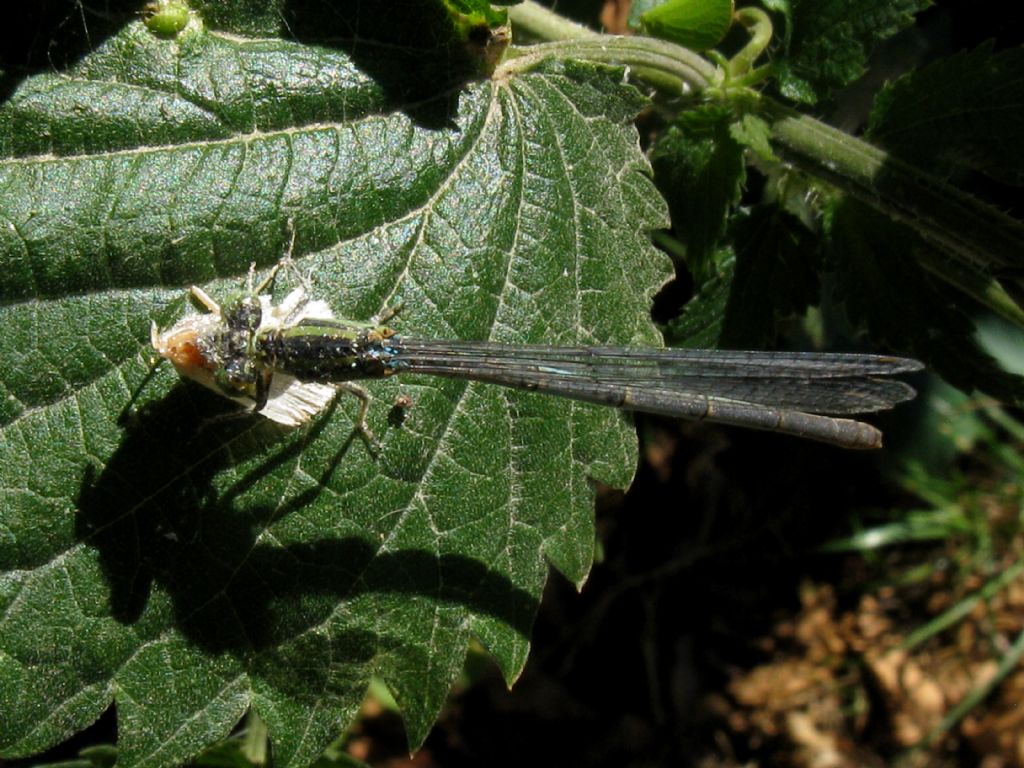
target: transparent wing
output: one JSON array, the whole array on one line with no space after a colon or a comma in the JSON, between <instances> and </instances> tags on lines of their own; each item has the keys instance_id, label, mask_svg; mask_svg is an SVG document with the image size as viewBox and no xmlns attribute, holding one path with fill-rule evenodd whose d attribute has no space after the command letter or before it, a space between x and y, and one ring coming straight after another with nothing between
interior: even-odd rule
<instances>
[{"instance_id":1,"label":"transparent wing","mask_svg":"<svg viewBox=\"0 0 1024 768\"><path fill-rule=\"evenodd\" d=\"M846 415L884 410L915 396L911 386L889 377L921 369L917 360L877 355L700 350L640 349L613 347L561 347L399 338L391 339L404 371L473 380L540 392L604 405L683 418L702 419L789 433L850 447L878 447L882 436L874 427L853 420L832 418L823 414Z\"/></svg>"}]
</instances>

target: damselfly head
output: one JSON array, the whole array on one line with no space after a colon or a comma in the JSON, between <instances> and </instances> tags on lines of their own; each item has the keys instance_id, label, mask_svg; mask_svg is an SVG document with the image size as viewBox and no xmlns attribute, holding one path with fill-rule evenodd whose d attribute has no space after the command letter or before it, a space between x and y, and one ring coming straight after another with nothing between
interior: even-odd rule
<instances>
[{"instance_id":1,"label":"damselfly head","mask_svg":"<svg viewBox=\"0 0 1024 768\"><path fill-rule=\"evenodd\" d=\"M211 337L222 325L222 319L216 314L190 315L183 318L170 328L161 332L154 322L151 328L151 343L156 352L162 357L170 361L181 375L208 385L219 362L211 356L212 346L209 341Z\"/></svg>"}]
</instances>

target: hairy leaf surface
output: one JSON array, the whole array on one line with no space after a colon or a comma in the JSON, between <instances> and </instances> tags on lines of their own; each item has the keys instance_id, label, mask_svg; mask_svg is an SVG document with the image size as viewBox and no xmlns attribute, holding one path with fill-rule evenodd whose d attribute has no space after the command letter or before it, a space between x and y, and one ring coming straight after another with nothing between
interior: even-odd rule
<instances>
[{"instance_id":1,"label":"hairy leaf surface","mask_svg":"<svg viewBox=\"0 0 1024 768\"><path fill-rule=\"evenodd\" d=\"M0 108L0 528L0 755L34 754L89 724L113 701L117 703L120 759L127 765L179 764L230 730L249 705L267 722L279 764L308 764L353 716L374 673L387 682L403 710L412 745L422 741L459 670L470 635L482 639L511 681L524 665L533 615L551 563L575 583L586 579L594 547L591 477L622 487L631 480L637 444L632 425L619 413L484 385L408 377L372 383L371 425L384 446L376 458L353 432L354 399L344 397L310 428L286 434L177 376L169 366L150 371L149 322L166 326L186 311L184 290L196 283L218 298L240 287L252 262L261 271L277 261L295 230L295 260L316 293L346 315L363 320L402 299L395 325L408 334L516 342L657 344L648 303L669 270L646 236L666 219L630 121L643 102L614 69L554 63L521 78L430 90L388 45L315 46L193 29L163 40L135 20L67 70L27 77ZM404 420L390 418L389 405L401 393L415 401ZM421 71L446 71L443 63L424 61Z\"/></svg>"}]
</instances>

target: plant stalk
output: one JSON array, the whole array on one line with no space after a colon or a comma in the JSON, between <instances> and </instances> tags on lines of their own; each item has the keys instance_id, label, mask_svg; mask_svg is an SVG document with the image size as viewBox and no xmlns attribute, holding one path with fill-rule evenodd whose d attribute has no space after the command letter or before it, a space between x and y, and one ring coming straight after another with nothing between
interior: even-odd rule
<instances>
[{"instance_id":1,"label":"plant stalk","mask_svg":"<svg viewBox=\"0 0 1024 768\"><path fill-rule=\"evenodd\" d=\"M801 169L823 179L888 216L908 225L939 250L981 274L998 277L1015 275L1019 272L1024 252L1024 225L974 197L868 143L814 119L772 102L765 101L766 113L772 121L772 143L779 155Z\"/></svg>"},{"instance_id":2,"label":"plant stalk","mask_svg":"<svg viewBox=\"0 0 1024 768\"><path fill-rule=\"evenodd\" d=\"M515 32L522 32L535 39L551 41L599 37L600 33L578 24L556 13L532 0L526 0L519 4L507 7L508 16Z\"/></svg>"},{"instance_id":3,"label":"plant stalk","mask_svg":"<svg viewBox=\"0 0 1024 768\"><path fill-rule=\"evenodd\" d=\"M702 91L715 80L717 71L714 65L695 52L672 43L645 36L622 36L602 35L572 22L531 0L507 8L514 33L525 32L528 36L550 41L545 43L509 49L506 60L495 73L495 78L528 70L546 58L574 58L625 65L631 67L631 75L670 96Z\"/></svg>"}]
</instances>

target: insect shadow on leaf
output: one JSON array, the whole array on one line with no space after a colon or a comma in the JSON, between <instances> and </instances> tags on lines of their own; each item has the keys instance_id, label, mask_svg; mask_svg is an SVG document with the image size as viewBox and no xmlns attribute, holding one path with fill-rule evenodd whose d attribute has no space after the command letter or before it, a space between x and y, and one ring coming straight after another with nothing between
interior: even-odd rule
<instances>
[{"instance_id":1,"label":"insect shadow on leaf","mask_svg":"<svg viewBox=\"0 0 1024 768\"><path fill-rule=\"evenodd\" d=\"M98 551L107 583L112 615L124 624L137 624L148 610L160 610L154 591L166 593L173 607L172 625L193 642L213 653L227 652L245 655L281 647L327 621L341 602L365 593L413 594L496 617L527 638L538 601L477 560L415 549L378 553L376 540L359 536L323 537L281 545L274 536L262 535L273 524L317 501L356 437L354 433L340 446L309 489L275 503L242 501L242 494L298 459L306 445L323 432L335 407L291 440L281 440L281 429L259 416L218 420L224 406L220 398L183 383L161 400L142 407L128 425L121 445L100 472L91 465L85 469L78 499L77 538ZM259 456L266 458L225 487L218 476ZM399 638L374 637L345 647L373 649L404 642Z\"/></svg>"}]
</instances>

